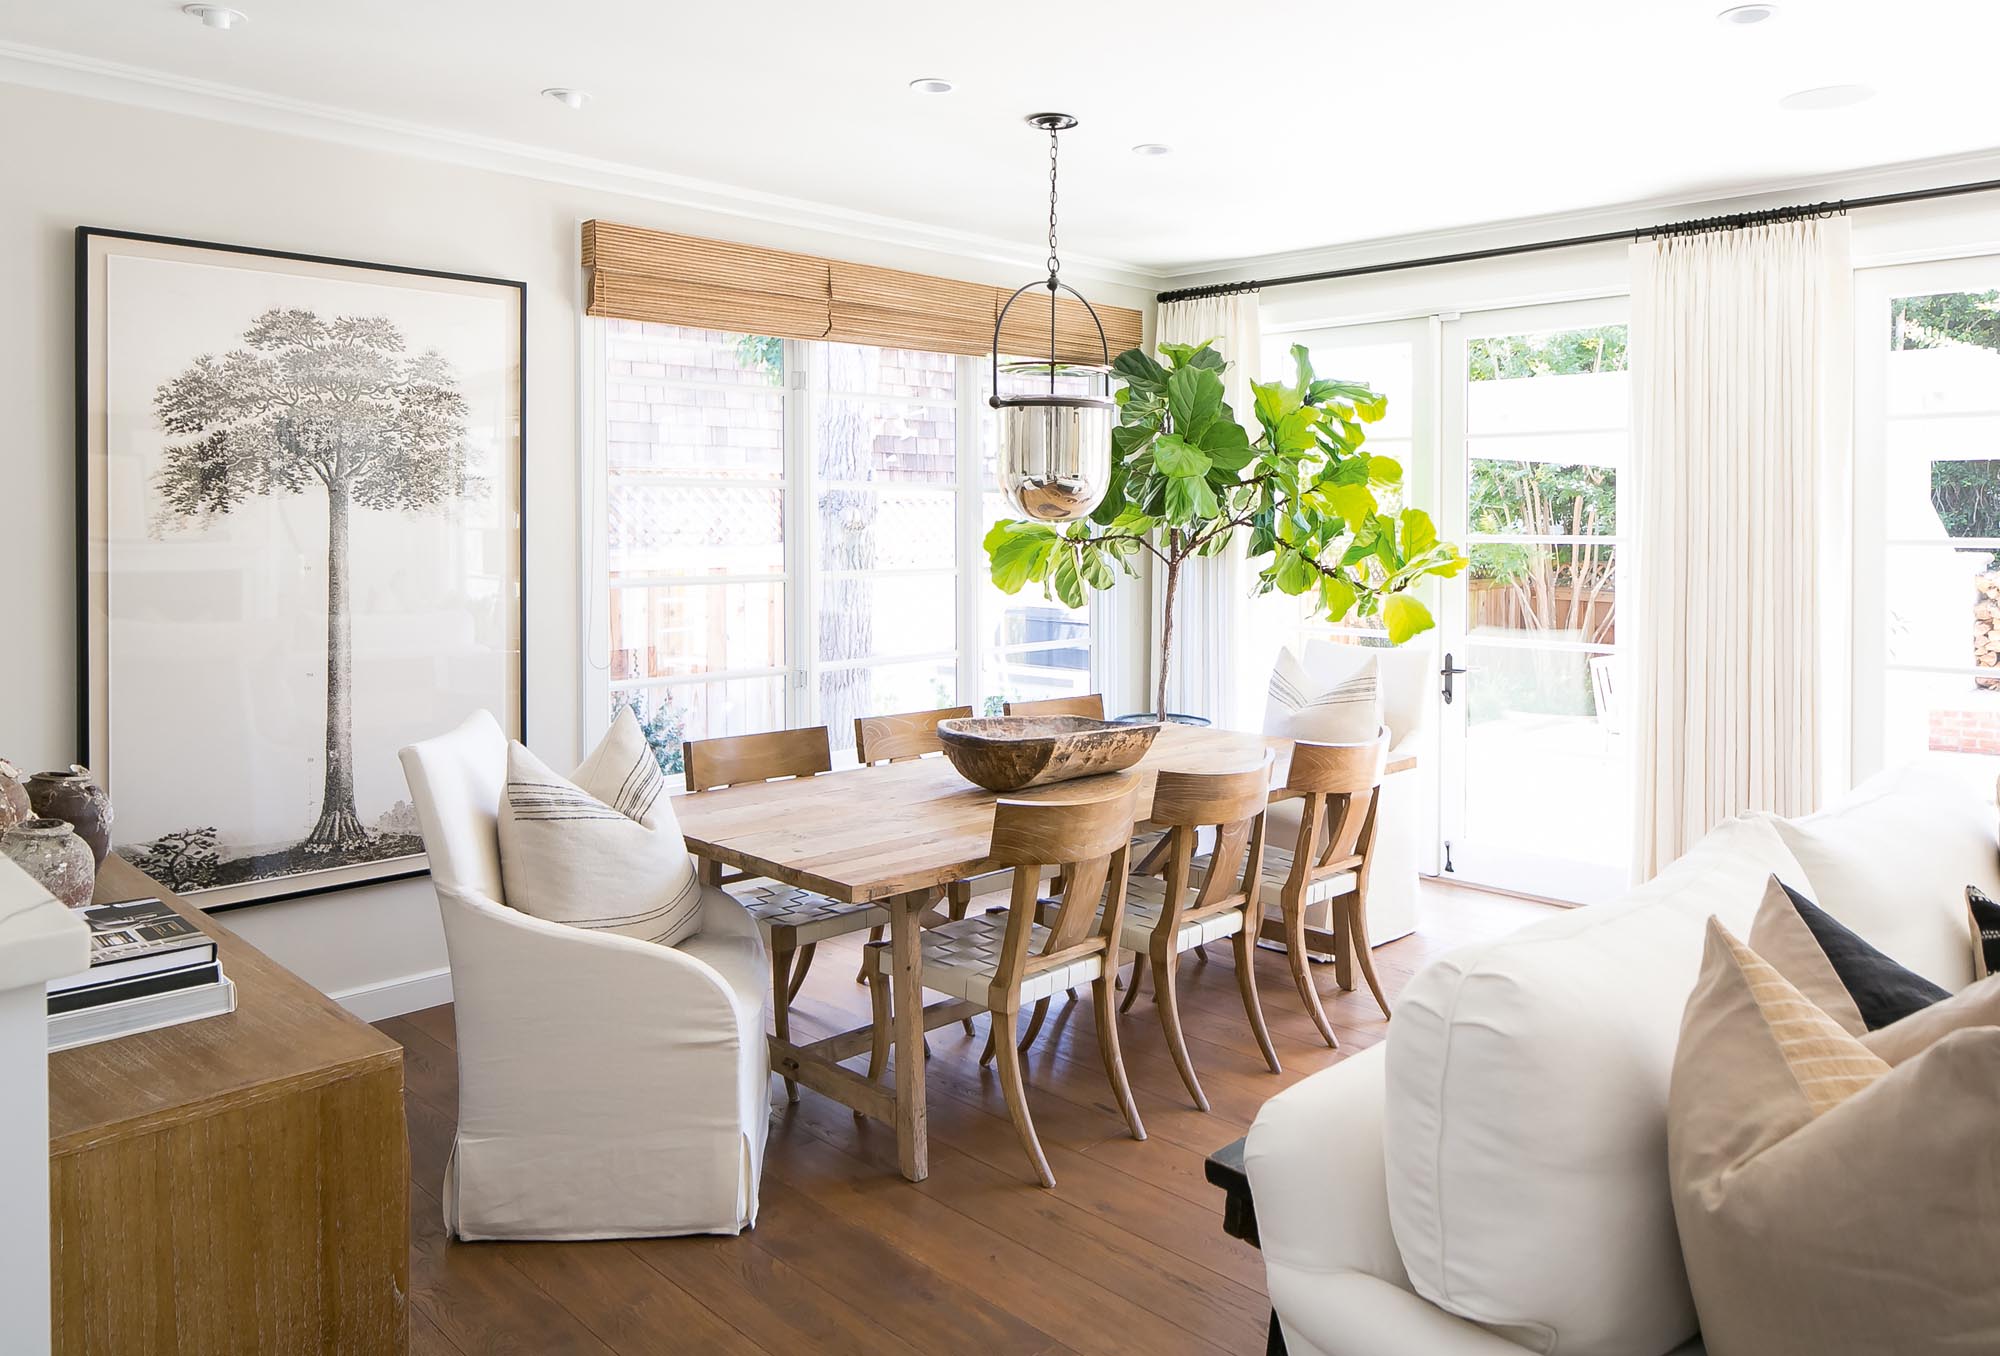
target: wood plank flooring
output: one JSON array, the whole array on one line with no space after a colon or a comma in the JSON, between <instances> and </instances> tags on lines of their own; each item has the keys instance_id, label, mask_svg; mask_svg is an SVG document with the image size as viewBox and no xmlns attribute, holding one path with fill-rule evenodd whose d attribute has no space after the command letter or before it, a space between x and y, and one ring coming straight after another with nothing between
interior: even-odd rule
<instances>
[{"instance_id":1,"label":"wood plank flooring","mask_svg":"<svg viewBox=\"0 0 2000 1356\"><path fill-rule=\"evenodd\" d=\"M454 1243L443 1236L439 1194L458 1104L452 1010L442 1006L376 1024L404 1047L411 1158L411 1349L415 1356L490 1356L850 1353L855 1356L955 1353L1193 1356L1262 1352L1268 1313L1259 1254L1221 1233L1221 1196L1201 1175L1207 1153L1244 1133L1264 1098L1382 1037L1387 1025L1366 991L1339 993L1329 965L1313 970L1344 1049L1327 1050L1302 1010L1282 955L1260 950L1257 977L1284 1074L1267 1072L1246 1026L1226 945L1206 964L1183 958L1183 1006L1191 1053L1214 1110L1195 1111L1166 1051L1149 996L1143 993L1121 1026L1125 1056L1149 1139L1129 1140L1102 1075L1088 1002L1055 1008L1027 1063L1031 1109L1059 1186L1039 1189L1007 1116L997 1077L976 1062L984 1040L953 1026L934 1032L928 1074L932 1177L918 1185L899 1177L893 1133L809 1092L788 1107L776 1079L758 1225L744 1236L584 1243ZM1414 971L1449 947L1510 931L1549 913L1547 906L1450 887L1425 888L1417 934L1377 950L1377 966L1391 1000ZM867 1019L866 992L853 982L859 951L854 945L826 944L793 1011L794 1030L808 1041Z\"/></svg>"}]
</instances>

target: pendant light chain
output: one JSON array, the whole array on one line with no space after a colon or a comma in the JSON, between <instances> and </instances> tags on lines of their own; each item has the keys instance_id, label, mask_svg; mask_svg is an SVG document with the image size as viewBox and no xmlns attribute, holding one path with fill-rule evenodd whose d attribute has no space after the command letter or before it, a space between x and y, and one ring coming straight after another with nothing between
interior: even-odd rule
<instances>
[{"instance_id":1,"label":"pendant light chain","mask_svg":"<svg viewBox=\"0 0 2000 1356\"><path fill-rule=\"evenodd\" d=\"M1057 189L1059 138L1058 130L1050 128L1050 167L1049 171L1050 205L1048 242L1049 246L1048 266L1051 286L1055 284L1059 270L1059 263L1057 255Z\"/></svg>"}]
</instances>

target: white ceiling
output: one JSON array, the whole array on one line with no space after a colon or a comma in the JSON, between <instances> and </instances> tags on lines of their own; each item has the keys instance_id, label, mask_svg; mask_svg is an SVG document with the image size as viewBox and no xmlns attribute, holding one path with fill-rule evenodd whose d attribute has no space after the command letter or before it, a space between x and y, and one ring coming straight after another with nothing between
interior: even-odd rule
<instances>
[{"instance_id":1,"label":"white ceiling","mask_svg":"<svg viewBox=\"0 0 2000 1356\"><path fill-rule=\"evenodd\" d=\"M2000 41L2000 4L1990 0L1785 0L1776 19L1750 28L1717 22L1724 0L1155 0L1150 5L969 3L965 0L708 0L232 0L251 20L230 33L204 29L170 0L0 0L0 39L433 129L1033 247L1045 226L1045 147L1020 117L1048 107L1078 114L1084 125L1064 138L1062 236L1067 249L1167 277L1215 261L1632 202L1704 198L1874 166L2000 146L1984 64ZM1879 97L1853 108L1811 114L1780 110L1783 94L1846 82L1876 86ZM537 95L545 85L579 86L594 97L579 113ZM958 84L946 97L913 94L906 82L937 74ZM1172 144L1175 154L1147 160L1128 149L1148 140Z\"/></svg>"}]
</instances>

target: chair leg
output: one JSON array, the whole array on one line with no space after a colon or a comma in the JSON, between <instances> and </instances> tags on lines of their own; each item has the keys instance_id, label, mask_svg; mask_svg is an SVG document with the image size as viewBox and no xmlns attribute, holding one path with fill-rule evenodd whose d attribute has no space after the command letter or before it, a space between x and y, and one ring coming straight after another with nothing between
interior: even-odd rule
<instances>
[{"instance_id":1,"label":"chair leg","mask_svg":"<svg viewBox=\"0 0 2000 1356\"><path fill-rule=\"evenodd\" d=\"M1031 1162L1041 1185L1048 1188L1054 1187L1055 1181L1033 1126L1026 1098L1020 1052L1011 1040L994 1040L997 1051L998 1068L1010 1116L1023 1148ZM996 1032L1004 1024L1011 1029L1013 1014L994 1013L993 1018Z\"/></svg>"},{"instance_id":2,"label":"chair leg","mask_svg":"<svg viewBox=\"0 0 2000 1356\"><path fill-rule=\"evenodd\" d=\"M1018 1042L1017 1047L1021 1054L1026 1055L1042 1027L1049 1009L1050 1001L1049 997L1043 997L1035 1004L1027 1029Z\"/></svg>"},{"instance_id":3,"label":"chair leg","mask_svg":"<svg viewBox=\"0 0 2000 1356\"><path fill-rule=\"evenodd\" d=\"M1197 1108L1205 1113L1210 1110L1209 1104L1195 1074L1182 1030L1177 1001L1177 982L1178 956L1171 956L1164 959L1156 958L1153 965L1155 1002L1167 1044L1182 1078Z\"/></svg>"},{"instance_id":4,"label":"chair leg","mask_svg":"<svg viewBox=\"0 0 2000 1356\"><path fill-rule=\"evenodd\" d=\"M796 1000L811 966L816 949L816 943L809 943L799 949L793 975L790 981L786 998L788 1005ZM862 982L867 982L867 969L864 956Z\"/></svg>"},{"instance_id":5,"label":"chair leg","mask_svg":"<svg viewBox=\"0 0 2000 1356\"><path fill-rule=\"evenodd\" d=\"M1339 1044L1324 1010L1310 973L1310 963L1307 955L1303 906L1287 901L1283 909L1283 920L1288 958L1303 1004L1330 1048L1339 1049Z\"/></svg>"},{"instance_id":6,"label":"chair leg","mask_svg":"<svg viewBox=\"0 0 2000 1356\"><path fill-rule=\"evenodd\" d=\"M869 943L881 942L886 934L886 928L880 924L869 929ZM868 959L864 952L863 960L856 976L856 983L865 985L868 981Z\"/></svg>"},{"instance_id":7,"label":"chair leg","mask_svg":"<svg viewBox=\"0 0 2000 1356\"><path fill-rule=\"evenodd\" d=\"M1140 986L1148 961L1148 955L1144 952L1135 952L1131 977L1126 987L1125 994L1119 1008L1120 1013L1128 1012L1136 1000Z\"/></svg>"},{"instance_id":8,"label":"chair leg","mask_svg":"<svg viewBox=\"0 0 2000 1356\"><path fill-rule=\"evenodd\" d=\"M1143 1140L1147 1138L1126 1074L1118 1037L1118 1025L1110 974L1106 972L1093 982L1094 1015L1096 1023L1098 1042L1109 1081L1134 1139Z\"/></svg>"},{"instance_id":9,"label":"chair leg","mask_svg":"<svg viewBox=\"0 0 2000 1356\"><path fill-rule=\"evenodd\" d=\"M1259 1047L1271 1072L1282 1073L1266 1023L1257 989L1254 969L1255 941L1247 927L1233 937L1235 964L1239 988L1248 1018Z\"/></svg>"},{"instance_id":10,"label":"chair leg","mask_svg":"<svg viewBox=\"0 0 2000 1356\"><path fill-rule=\"evenodd\" d=\"M955 921L961 920L967 915L972 899L971 882L959 881L950 884L947 890L947 909L950 920ZM972 1019L968 1016L961 1024L965 1034L969 1037L976 1036L976 1031Z\"/></svg>"},{"instance_id":11,"label":"chair leg","mask_svg":"<svg viewBox=\"0 0 2000 1356\"><path fill-rule=\"evenodd\" d=\"M1364 905L1357 895L1344 910L1345 926L1341 929L1344 953L1351 954L1386 1019L1392 1015L1376 973L1368 940Z\"/></svg>"},{"instance_id":12,"label":"chair leg","mask_svg":"<svg viewBox=\"0 0 2000 1356\"><path fill-rule=\"evenodd\" d=\"M867 1073L869 1081L880 1082L886 1070L892 1031L891 1024L892 1017L889 986L880 972L871 966L868 970L868 987L870 991L872 1018L872 1038ZM871 961L875 959L874 950L865 950L864 955Z\"/></svg>"},{"instance_id":13,"label":"chair leg","mask_svg":"<svg viewBox=\"0 0 2000 1356\"><path fill-rule=\"evenodd\" d=\"M794 949L790 944L782 945L773 936L771 950L773 989L773 1011L774 1033L777 1040L789 1043L790 983ZM797 1103L798 1095L795 1081L786 1078L785 1085L788 1102Z\"/></svg>"}]
</instances>

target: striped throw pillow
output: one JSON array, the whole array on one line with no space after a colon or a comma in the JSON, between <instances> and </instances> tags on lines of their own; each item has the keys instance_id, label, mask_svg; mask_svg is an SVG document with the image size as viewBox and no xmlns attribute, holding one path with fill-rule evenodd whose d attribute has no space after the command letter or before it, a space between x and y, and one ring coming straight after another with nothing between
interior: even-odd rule
<instances>
[{"instance_id":1,"label":"striped throw pillow","mask_svg":"<svg viewBox=\"0 0 2000 1356\"><path fill-rule=\"evenodd\" d=\"M1378 679L1373 653L1355 646L1355 655L1345 670L1316 681L1290 649L1282 650L1269 680L1265 734L1324 743L1358 743L1374 738L1382 724Z\"/></svg>"},{"instance_id":2,"label":"striped throw pillow","mask_svg":"<svg viewBox=\"0 0 2000 1356\"><path fill-rule=\"evenodd\" d=\"M569 779L555 773L522 744L511 743L498 826L502 880L508 905L545 920L672 945L698 931L703 895L656 761L631 711L623 708L602 742Z\"/></svg>"}]
</instances>

